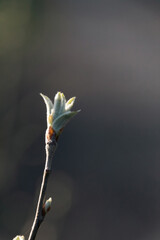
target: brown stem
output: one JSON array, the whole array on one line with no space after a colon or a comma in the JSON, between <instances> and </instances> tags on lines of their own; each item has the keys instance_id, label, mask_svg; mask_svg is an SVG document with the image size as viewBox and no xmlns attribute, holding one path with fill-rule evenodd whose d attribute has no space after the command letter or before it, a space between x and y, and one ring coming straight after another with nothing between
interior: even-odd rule
<instances>
[{"instance_id":1,"label":"brown stem","mask_svg":"<svg viewBox=\"0 0 160 240\"><path fill-rule=\"evenodd\" d=\"M37 234L39 228L44 219L45 215L43 210L44 200L48 182L49 174L50 176L51 170L52 162L56 147L57 143L55 134L53 134L47 141L46 139L46 162L43 175L40 191L36 212L33 224L31 230L28 240L34 240ZM47 139L47 135L46 138ZM47 134L47 131L46 132Z\"/></svg>"}]
</instances>

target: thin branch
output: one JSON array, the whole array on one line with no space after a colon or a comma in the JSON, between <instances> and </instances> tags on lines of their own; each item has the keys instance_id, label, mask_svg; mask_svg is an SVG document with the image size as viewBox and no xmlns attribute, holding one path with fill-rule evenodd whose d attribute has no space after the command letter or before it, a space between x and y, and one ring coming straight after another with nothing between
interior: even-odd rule
<instances>
[{"instance_id":1,"label":"thin branch","mask_svg":"<svg viewBox=\"0 0 160 240\"><path fill-rule=\"evenodd\" d=\"M66 103L66 99L63 93L59 92L55 95L54 101L54 105L52 102L48 97L42 94L41 95L43 98L46 105L47 111L47 127L45 139L46 143L46 160L45 165L42 182L40 192L35 216L34 220L28 240L34 240L37 234L39 228L44 219L45 216L47 212L46 208L47 202L44 202L45 195L47 187L48 179L51 172L52 162L55 151L56 150L57 142L59 136L63 130L64 126L69 122L72 117L76 115L79 111L70 111L73 106L75 99L75 97L69 99ZM48 198L48 204L51 204L51 200L50 202ZM50 209L50 206L47 208Z\"/></svg>"},{"instance_id":2,"label":"thin branch","mask_svg":"<svg viewBox=\"0 0 160 240\"><path fill-rule=\"evenodd\" d=\"M44 200L48 182L48 179L51 172L51 169L53 157L56 149L57 143L56 139L56 135L51 132L50 129L47 129L46 134L46 161L43 176L40 191L36 212L33 224L31 230L28 240L34 240L37 234L39 228L45 217L46 213L44 210L44 204L45 204Z\"/></svg>"}]
</instances>

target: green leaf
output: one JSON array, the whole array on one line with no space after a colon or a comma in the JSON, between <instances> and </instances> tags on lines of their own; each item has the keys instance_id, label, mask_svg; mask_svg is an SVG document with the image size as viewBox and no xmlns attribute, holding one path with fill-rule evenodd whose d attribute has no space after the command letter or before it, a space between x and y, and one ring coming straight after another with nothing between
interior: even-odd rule
<instances>
[{"instance_id":1,"label":"green leaf","mask_svg":"<svg viewBox=\"0 0 160 240\"><path fill-rule=\"evenodd\" d=\"M53 104L51 100L46 96L41 93L40 94L42 97L46 105L47 112L47 116L49 116L51 113L52 108L53 110Z\"/></svg>"},{"instance_id":2,"label":"green leaf","mask_svg":"<svg viewBox=\"0 0 160 240\"><path fill-rule=\"evenodd\" d=\"M62 108L61 104L62 106L62 101L61 92L57 92L56 96L55 94L54 103L54 119L56 119L61 111L61 106Z\"/></svg>"},{"instance_id":3,"label":"green leaf","mask_svg":"<svg viewBox=\"0 0 160 240\"><path fill-rule=\"evenodd\" d=\"M58 135L59 130L63 128L71 119L72 117L76 115L79 111L72 111L74 112L69 111L67 112L66 112L62 114L57 118L53 121L53 128Z\"/></svg>"},{"instance_id":4,"label":"green leaf","mask_svg":"<svg viewBox=\"0 0 160 240\"><path fill-rule=\"evenodd\" d=\"M65 110L68 111L72 109L70 108L72 108L75 101L76 97L73 97L69 99L65 105Z\"/></svg>"}]
</instances>

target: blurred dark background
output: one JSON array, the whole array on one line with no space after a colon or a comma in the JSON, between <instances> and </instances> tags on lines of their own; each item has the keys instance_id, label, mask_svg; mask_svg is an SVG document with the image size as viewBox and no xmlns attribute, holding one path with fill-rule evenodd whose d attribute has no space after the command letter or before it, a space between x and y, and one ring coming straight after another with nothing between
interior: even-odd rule
<instances>
[{"instance_id":1,"label":"blurred dark background","mask_svg":"<svg viewBox=\"0 0 160 240\"><path fill-rule=\"evenodd\" d=\"M18 234L24 234L28 236L34 216L45 158L44 137L46 126L46 110L42 99L39 94L41 92L53 99L57 91L63 91L67 99L73 96L78 96L74 108L82 110L65 129L60 139L53 166L53 172L49 182L47 197L53 197L53 206L40 229L37 238L39 240L97 240L101 239L118 240L158 240L160 236L160 98L160 1L125 0L87 1L69 0L64 1L38 0L0 0L0 7L0 144L0 239L6 240L11 239Z\"/></svg>"}]
</instances>

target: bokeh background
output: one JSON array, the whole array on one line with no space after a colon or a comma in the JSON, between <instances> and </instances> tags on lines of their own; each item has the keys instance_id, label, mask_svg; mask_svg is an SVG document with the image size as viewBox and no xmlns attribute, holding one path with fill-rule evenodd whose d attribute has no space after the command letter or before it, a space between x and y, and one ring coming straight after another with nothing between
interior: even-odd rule
<instances>
[{"instance_id":1,"label":"bokeh background","mask_svg":"<svg viewBox=\"0 0 160 240\"><path fill-rule=\"evenodd\" d=\"M53 205L37 235L37 240L97 240L101 239L118 240L158 240L160 236L160 67L160 2L155 0L151 1L135 0L95 0L91 1L65 0L60 1L44 0L0 0L0 7L0 239L6 240L11 239L18 234L28 236L34 216L45 158L44 137L46 126L46 111L44 103L39 94L41 92L53 99L56 92L60 90L65 93L67 99L73 96L78 96L74 108L82 110L65 129L59 140L59 144L53 164L53 172L49 182L47 197L53 197Z\"/></svg>"}]
</instances>

